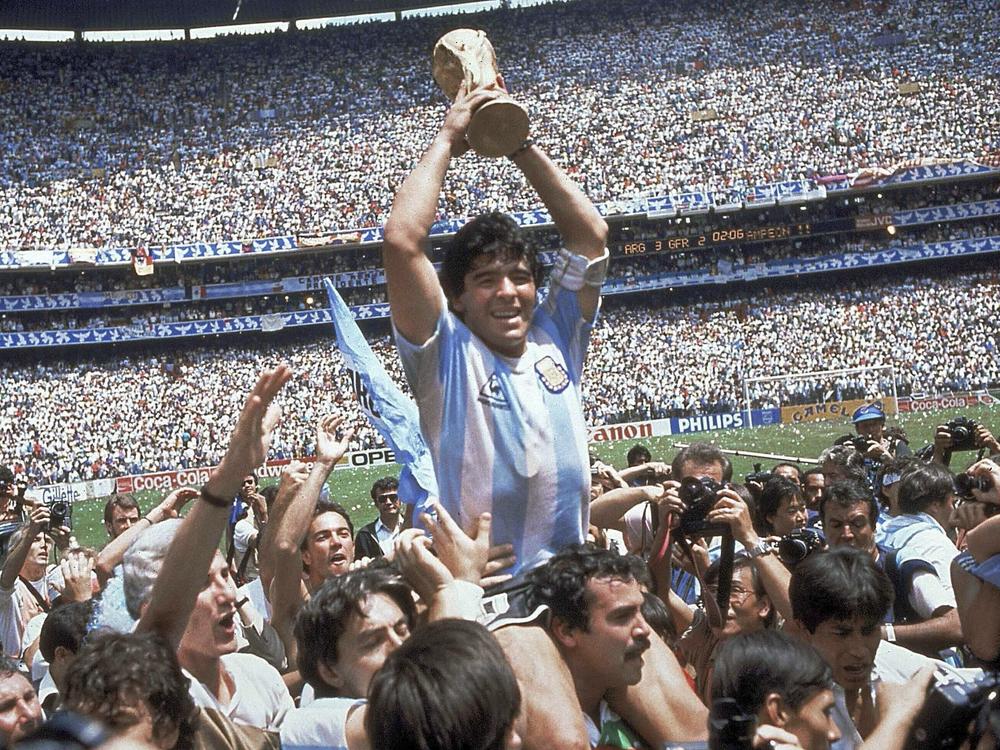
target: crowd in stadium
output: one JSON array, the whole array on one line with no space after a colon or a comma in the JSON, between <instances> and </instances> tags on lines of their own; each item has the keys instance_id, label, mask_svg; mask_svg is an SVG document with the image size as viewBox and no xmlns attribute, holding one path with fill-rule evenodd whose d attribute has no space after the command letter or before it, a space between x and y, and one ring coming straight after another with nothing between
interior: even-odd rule
<instances>
[{"instance_id":1,"label":"crowd in stadium","mask_svg":"<svg viewBox=\"0 0 1000 750\"><path fill-rule=\"evenodd\" d=\"M737 411L743 402L743 378L871 365L894 365L900 395L975 389L1000 385L1000 361L995 321L1000 313L997 274L979 273L926 278L911 275L891 285L854 282L825 287L822 292L801 290L726 296L726 300L683 305L631 303L606 307L592 338L587 360L583 405L589 425L653 418ZM283 358L300 374L285 391L286 423L272 447L274 457L292 457L309 452L314 416L335 405L360 420L345 365L327 333L298 344L239 344L185 347L183 353L121 354L95 352L63 362L46 358L31 366L12 361L0 364L0 432L13 438L3 445L3 462L22 465L31 480L46 483L216 464L220 439L229 429L228 418L213 418L218 398L235 398L246 389L264 364ZM862 382L851 376L834 381L773 383L750 394L754 409L807 402L832 390L846 398L888 391L888 382ZM386 337L375 337L372 346L397 382L404 383L395 349ZM359 430L354 447L374 447L382 442L371 428Z\"/></svg>"},{"instance_id":2,"label":"crowd in stadium","mask_svg":"<svg viewBox=\"0 0 1000 750\"><path fill-rule=\"evenodd\" d=\"M443 112L426 74L427 48L451 18L184 45L0 47L0 97L0 246L94 245L254 236L384 223L381 262L393 329L365 324L375 356L414 407L412 413L377 379L379 367L326 332L250 334L230 341L5 353L0 380L0 744L20 750L73 746L136 750L637 750L644 747L870 750L1000 746L1000 440L989 418L938 425L928 450L914 452L871 394L964 391L1000 387L1000 273L986 262L824 278L821 284L748 284L658 300L600 297L606 279L689 263L689 258L609 267L609 228L593 201L642 191L741 186L935 157L977 157L997 147L997 59L990 45L999 10L988 2L764 5L640 3L580 2L484 16L511 86L535 114L538 135L497 163L462 159L473 112L500 94L495 87L465 91ZM829 442L811 468L783 460L740 480L726 451L703 441L660 455L661 447L631 444L624 462L594 456L587 425L862 397L851 417L853 434ZM386 441L404 465L357 497L330 499L330 475L347 452ZM560 241L544 265L507 211L543 203ZM161 308L157 318L281 309L284 295ZM438 215L474 217L431 260L424 245ZM801 244L719 254L717 262L748 262L828 245L824 236ZM112 484L80 481L211 465L200 488L167 475ZM908 229L908 237L982 236L996 226L988 221ZM103 530L72 524L83 495L103 503ZM864 366L864 373L758 381L742 396L747 379ZM264 487L259 471L268 459L288 459L277 482ZM46 322L45 313L0 317L0 327ZM69 313L88 327L121 312ZM719 119L692 125L690 109L717 108ZM897 83L920 83L914 98L900 98ZM257 264L218 279L270 273ZM383 291L358 286L352 301Z\"/></svg>"},{"instance_id":3,"label":"crowd in stadium","mask_svg":"<svg viewBox=\"0 0 1000 750\"><path fill-rule=\"evenodd\" d=\"M430 46L451 21L426 20L213 42L88 47L5 44L0 77L14 83L0 89L0 247L121 246L250 238L383 224L395 186L419 155L445 103L428 75ZM589 0L588 8L551 6L479 17L495 44L508 85L531 113L535 136L581 183L595 202L629 195L744 186L894 165L921 158L981 158L996 148L997 60L989 51L998 10L989 0L943 4L927 10L905 1L844 9L819 2L795 7L775 1L750 7L720 3L685 8L682 17L668 4L629 3L625 7ZM470 158L455 163L437 212L462 217L485 205L505 211L533 208L536 199L507 161ZM695 124L689 115L695 109L715 109L720 119ZM902 97L896 84L919 82L921 94Z\"/></svg>"}]
</instances>

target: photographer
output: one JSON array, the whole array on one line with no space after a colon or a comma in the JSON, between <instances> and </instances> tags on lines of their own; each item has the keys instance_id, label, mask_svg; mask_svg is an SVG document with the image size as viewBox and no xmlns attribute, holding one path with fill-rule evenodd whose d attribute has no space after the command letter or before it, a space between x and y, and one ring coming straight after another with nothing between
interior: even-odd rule
<instances>
[{"instance_id":1,"label":"photographer","mask_svg":"<svg viewBox=\"0 0 1000 750\"><path fill-rule=\"evenodd\" d=\"M1000 443L985 425L974 422L964 417L956 417L947 423L936 426L931 461L946 467L950 465L953 452L972 450L983 450L990 454L1000 453Z\"/></svg>"},{"instance_id":2,"label":"photographer","mask_svg":"<svg viewBox=\"0 0 1000 750\"><path fill-rule=\"evenodd\" d=\"M896 434L890 435L886 429L886 419L884 411L879 404L869 404L856 409L851 418L857 435L867 441L868 447L863 453L866 458L876 463L880 463L894 457L904 457L912 455L909 445Z\"/></svg>"},{"instance_id":3,"label":"photographer","mask_svg":"<svg viewBox=\"0 0 1000 750\"><path fill-rule=\"evenodd\" d=\"M22 642L28 622L37 615L48 611L50 604L47 570L49 559L49 528L50 510L47 505L39 504L32 509L28 521L11 538L8 555L0 572L0 636L3 640L3 654L20 659L24 648L29 644ZM62 527L61 532L68 536L69 530Z\"/></svg>"},{"instance_id":4,"label":"photographer","mask_svg":"<svg viewBox=\"0 0 1000 750\"><path fill-rule=\"evenodd\" d=\"M958 611L968 648L976 658L994 668L1000 660L1000 583L1000 515L992 515L971 529L966 536L968 550L952 562L952 581L955 589ZM972 488L971 494L977 504L988 504L995 509L1000 503L1000 465L987 458L972 465L966 474L981 479L988 489Z\"/></svg>"},{"instance_id":5,"label":"photographer","mask_svg":"<svg viewBox=\"0 0 1000 750\"><path fill-rule=\"evenodd\" d=\"M721 643L737 636L775 627L776 613L752 561L744 553L735 557L732 572L729 605L722 627L711 627L704 609L692 610L681 603L675 595L670 597L669 607L674 628L683 635L677 640L676 651L688 670L693 670L696 689L706 704L711 705L709 688L711 684L713 668ZM720 567L718 560L705 572L706 596L715 596L718 590Z\"/></svg>"}]
</instances>

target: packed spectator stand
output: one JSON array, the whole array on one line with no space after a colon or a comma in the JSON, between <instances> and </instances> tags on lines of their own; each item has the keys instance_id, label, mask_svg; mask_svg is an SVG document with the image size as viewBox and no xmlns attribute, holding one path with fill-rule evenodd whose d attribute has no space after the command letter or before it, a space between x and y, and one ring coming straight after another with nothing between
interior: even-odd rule
<instances>
[{"instance_id":1,"label":"packed spectator stand","mask_svg":"<svg viewBox=\"0 0 1000 750\"><path fill-rule=\"evenodd\" d=\"M442 98L427 73L430 46L451 21L428 19L392 24L200 42L75 47L4 43L0 108L4 119L0 247L120 246L225 240L330 231L383 224L394 187L412 164L441 110ZM997 10L990 2L940 5L929 11L910 2L859 6L848 12L819 2L791 10L781 1L761 5L638 3L610 5L594 2L493 13L475 18L497 47L508 85L531 112L535 136L583 185L594 201L705 188L737 187L853 172L926 158L984 158L997 148L996 59L989 47ZM451 172L440 215L460 218L486 205L507 211L527 210L537 203L506 162L469 159ZM703 123L691 121L691 110L716 110L720 119ZM900 97L898 83L920 83L918 96Z\"/></svg>"},{"instance_id":2,"label":"packed spectator stand","mask_svg":"<svg viewBox=\"0 0 1000 750\"><path fill-rule=\"evenodd\" d=\"M553 307L583 321L601 246L612 258L594 331L583 331L585 362L553 347L527 370L539 384L571 402L588 426L755 410L833 400L865 399L851 417L856 436L824 451L813 470L783 461L745 479L715 445L696 442L671 456L633 445L627 467L591 459L588 509L583 421L564 434L538 427L557 406L519 417L496 370L472 405L512 444L488 446L475 489L493 502L492 513L450 516L443 482L439 497L403 475L370 488L374 521L364 526L324 496L332 469L347 451L378 447L386 442L360 404L355 368L335 345L322 278L330 276L394 384L429 408L425 369L401 340L399 224L392 240L383 230L401 183L440 124L444 104L426 72L429 46L455 19L427 19L204 42L48 46L0 41L0 747L37 747L26 736L39 729L102 748L704 748L739 726L755 746L804 750L907 750L956 745L982 731L1000 746L1000 444L995 425L951 423L937 427L932 452L912 457L868 395L988 391L1000 387L1000 67L992 45L1000 10L982 0L931 7L907 2L749 5L586 0L531 9L508 8L474 17L496 44L508 86L531 112L536 145L508 160L452 159L436 218L460 222L485 210L535 213L539 194L551 225L526 230L539 251ZM107 543L100 551L81 548L66 525L58 487L44 500L24 488L216 466L201 489L177 488L150 502L117 493L107 500ZM518 557L530 536L548 538L580 524L588 542L545 549L547 558L525 574ZM523 458L508 449L530 438L531 489L511 499L505 478ZM558 446L553 473L583 480L579 508L548 485L548 442ZM497 360L508 353L486 334L519 318L505 307L503 321L461 320ZM525 506L557 501L552 535L514 517ZM561 194L562 224L546 189L563 168L586 193ZM596 244L561 252L568 214ZM273 458L285 463L279 483L262 489L254 470ZM941 709L942 686L961 684L970 701ZM464 469L476 449L448 451L437 462ZM146 249L166 245L194 248L154 264ZM431 227L431 258L439 268L447 239ZM805 371L844 370L821 378L766 379ZM103 268L91 249L127 250ZM459 396L454 386L438 385L451 409ZM404 257L435 277L420 251Z\"/></svg>"}]
</instances>

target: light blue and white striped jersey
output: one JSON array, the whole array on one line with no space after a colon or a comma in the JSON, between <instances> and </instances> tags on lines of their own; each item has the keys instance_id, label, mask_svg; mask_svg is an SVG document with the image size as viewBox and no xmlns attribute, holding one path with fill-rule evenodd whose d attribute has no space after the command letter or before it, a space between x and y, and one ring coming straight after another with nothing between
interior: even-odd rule
<instances>
[{"instance_id":1,"label":"light blue and white striped jersey","mask_svg":"<svg viewBox=\"0 0 1000 750\"><path fill-rule=\"evenodd\" d=\"M445 307L432 338L419 347L407 342L397 331L395 336L406 375L417 401L422 431L433 460L441 505L469 532L481 512L492 512L492 544L512 543L517 560L511 571L516 577L544 562L564 545L582 542L588 525L590 480L586 430L580 401L580 380L593 321L583 321L575 292L553 285L546 299L534 311L525 353L515 360L493 352Z\"/></svg>"}]
</instances>

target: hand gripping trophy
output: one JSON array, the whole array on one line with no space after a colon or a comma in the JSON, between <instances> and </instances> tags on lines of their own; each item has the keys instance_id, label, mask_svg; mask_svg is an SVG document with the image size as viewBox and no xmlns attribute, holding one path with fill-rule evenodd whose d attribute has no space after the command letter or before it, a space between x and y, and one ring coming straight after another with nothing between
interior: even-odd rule
<instances>
[{"instance_id":1,"label":"hand gripping trophy","mask_svg":"<svg viewBox=\"0 0 1000 750\"><path fill-rule=\"evenodd\" d=\"M433 54L433 77L451 101L455 101L462 81L466 82L468 91L497 82L499 75L494 48L482 30L456 29L446 34L436 43ZM523 107L508 96L503 96L479 106L473 115L466 136L471 147L482 156L499 157L514 153L528 137L529 125L527 112Z\"/></svg>"}]
</instances>

